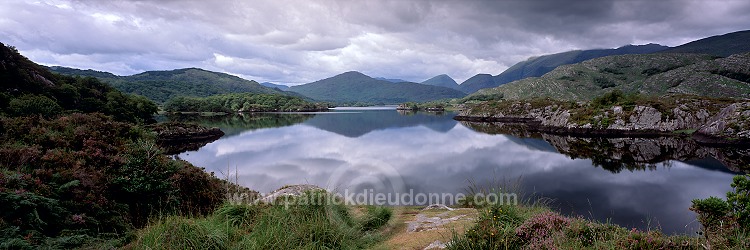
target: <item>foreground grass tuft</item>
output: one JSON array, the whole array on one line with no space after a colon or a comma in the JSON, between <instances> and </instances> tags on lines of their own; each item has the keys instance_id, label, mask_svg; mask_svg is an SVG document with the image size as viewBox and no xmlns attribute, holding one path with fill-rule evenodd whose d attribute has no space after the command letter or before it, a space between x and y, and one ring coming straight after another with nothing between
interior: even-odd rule
<instances>
[{"instance_id":1,"label":"foreground grass tuft","mask_svg":"<svg viewBox=\"0 0 750 250\"><path fill-rule=\"evenodd\" d=\"M321 197L330 198L330 195L322 191L307 192L299 197L291 197L273 204L225 204L209 216L199 218L169 217L153 224L139 232L136 240L127 247L133 249L362 249L382 241L382 236L378 229L386 225L393 215L390 209L379 207L367 207L362 215L356 217L350 213L349 208L341 204L314 202L310 204L298 205L298 201L311 201Z\"/></svg>"}]
</instances>

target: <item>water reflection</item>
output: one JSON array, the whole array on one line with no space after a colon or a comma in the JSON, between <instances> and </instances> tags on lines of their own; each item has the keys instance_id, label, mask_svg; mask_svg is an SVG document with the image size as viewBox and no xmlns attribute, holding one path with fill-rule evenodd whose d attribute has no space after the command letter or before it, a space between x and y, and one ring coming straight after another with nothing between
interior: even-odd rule
<instances>
[{"instance_id":1,"label":"water reflection","mask_svg":"<svg viewBox=\"0 0 750 250\"><path fill-rule=\"evenodd\" d=\"M515 141L519 144L542 150L548 150L553 149L574 159L590 159L595 166L617 173L623 170L653 170L660 164L669 164L671 159L690 163L700 167L733 173L737 173L750 170L747 166L750 161L750 149L746 148L718 147L710 147L700 145L689 137L662 137L640 138L607 138L597 137L591 138L549 134L533 133L528 132L523 124L460 122L464 125L477 131L492 134L507 134L522 138ZM544 147L544 143L552 147Z\"/></svg>"},{"instance_id":2,"label":"water reflection","mask_svg":"<svg viewBox=\"0 0 750 250\"><path fill-rule=\"evenodd\" d=\"M659 226L669 233L693 233L699 228L694 214L687 210L692 199L723 195L730 190L729 184L734 173L725 167L716 168L717 163L727 162L716 155L706 154L683 159L647 153L662 151L661 145L641 147L641 142L615 142L603 152L590 154L600 147L596 139L590 142L531 135L521 130L499 134L491 132L494 128L454 122L450 114L441 115L421 113L401 115L394 110L366 110L353 112L335 112L316 115L296 124L280 127L259 128L228 136L209 144L194 152L182 153L180 157L208 170L220 173L234 172L235 166L242 185L267 193L286 184L306 183L335 188L339 191L373 189L383 192L391 192L398 189L429 193L464 193L469 179L481 185L500 179L521 179L522 193L533 193L554 199L553 205L565 213L591 216L600 220L611 218L612 222L629 227ZM643 158L649 160L650 168L628 167ZM623 165L605 165L601 163L628 161L632 158L633 162ZM637 154L628 153L630 148L639 149ZM675 152L684 148L672 147Z\"/></svg>"},{"instance_id":3,"label":"water reflection","mask_svg":"<svg viewBox=\"0 0 750 250\"><path fill-rule=\"evenodd\" d=\"M242 114L218 115L210 116L171 114L167 116L168 120L173 121L191 123L197 123L209 127L218 127L224 132L226 136L232 136L245 131L266 128L272 128L288 126L301 123L315 116L314 114L304 113L299 113L285 114L281 115L272 113L246 113Z\"/></svg>"}]
</instances>

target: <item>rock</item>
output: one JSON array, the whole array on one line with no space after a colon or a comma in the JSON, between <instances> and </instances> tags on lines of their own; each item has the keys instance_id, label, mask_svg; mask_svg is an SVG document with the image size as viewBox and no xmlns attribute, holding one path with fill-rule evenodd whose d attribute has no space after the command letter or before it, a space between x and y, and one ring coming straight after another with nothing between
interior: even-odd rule
<instances>
[{"instance_id":1,"label":"rock","mask_svg":"<svg viewBox=\"0 0 750 250\"><path fill-rule=\"evenodd\" d=\"M306 192L311 191L325 191L325 189L319 187L314 185L306 184L301 184L299 185L291 185L283 187L259 199L260 202L267 203L271 203L280 197L289 196L298 196Z\"/></svg>"},{"instance_id":2,"label":"rock","mask_svg":"<svg viewBox=\"0 0 750 250\"><path fill-rule=\"evenodd\" d=\"M416 220L408 223L407 232L416 232L432 230L438 228L443 225L451 222L456 221L466 216L467 215L460 215L452 217L446 218L442 218L439 216L446 216L447 212L442 214L437 217L428 217L423 214L416 214Z\"/></svg>"},{"instance_id":3,"label":"rock","mask_svg":"<svg viewBox=\"0 0 750 250\"><path fill-rule=\"evenodd\" d=\"M453 211L454 209L442 204L432 204L421 210L444 210Z\"/></svg>"},{"instance_id":4,"label":"rock","mask_svg":"<svg viewBox=\"0 0 750 250\"><path fill-rule=\"evenodd\" d=\"M591 107L581 103L575 104L559 102L532 104L528 102L509 100L504 101L509 103L495 103L471 106L463 110L455 119L460 121L481 122L524 123L530 132L536 132L585 136L629 137L636 136L675 136L674 131L683 130L700 130L699 137L709 142L729 144L750 144L750 102L746 101L740 102L726 106L727 102L708 99L672 98L660 104L656 103L653 107L646 105L636 105L633 110L627 111L621 106L614 106L597 110L590 110ZM673 106L664 113L656 108L662 108L666 106ZM715 138L724 138L730 140L719 140ZM719 108L725 108L719 112Z\"/></svg>"},{"instance_id":5,"label":"rock","mask_svg":"<svg viewBox=\"0 0 750 250\"><path fill-rule=\"evenodd\" d=\"M693 138L702 143L709 144L750 144L750 102L734 103L721 110L716 116L712 117L708 123L702 126L694 133Z\"/></svg>"},{"instance_id":6,"label":"rock","mask_svg":"<svg viewBox=\"0 0 750 250\"><path fill-rule=\"evenodd\" d=\"M424 248L425 250L430 249L444 249L448 246L446 244L438 240L435 241L431 243L431 244Z\"/></svg>"}]
</instances>

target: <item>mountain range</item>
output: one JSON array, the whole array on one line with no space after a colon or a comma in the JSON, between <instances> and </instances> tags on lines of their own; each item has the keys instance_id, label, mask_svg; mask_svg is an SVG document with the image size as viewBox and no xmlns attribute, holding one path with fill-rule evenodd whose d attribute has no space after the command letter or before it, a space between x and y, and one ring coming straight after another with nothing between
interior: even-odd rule
<instances>
[{"instance_id":1,"label":"mountain range","mask_svg":"<svg viewBox=\"0 0 750 250\"><path fill-rule=\"evenodd\" d=\"M483 89L469 96L500 95L505 99L527 99L544 97L560 100L573 100L578 101L589 100L617 89L625 93L637 93L650 96L660 96L670 94L686 94L719 98L750 98L750 53L735 54L725 58L702 54L678 53L656 53L652 54L610 56L597 58L574 64L560 66L541 77L531 77L509 83L493 88Z\"/></svg>"},{"instance_id":2,"label":"mountain range","mask_svg":"<svg viewBox=\"0 0 750 250\"><path fill-rule=\"evenodd\" d=\"M498 75L489 77L485 74L480 74L465 81L461 84L459 89L468 93L472 93L484 88L496 87L506 83L530 77L538 77L543 75L561 65L572 64L595 58L612 55L635 54L643 54L661 51L668 49L669 47L656 44L648 44L646 45L629 45L614 49L578 50L536 57L517 63Z\"/></svg>"},{"instance_id":3,"label":"mountain range","mask_svg":"<svg viewBox=\"0 0 750 250\"><path fill-rule=\"evenodd\" d=\"M311 83L290 87L290 91L293 91L316 100L339 103L352 103L389 104L395 104L412 101L419 102L450 98L459 98L467 95L460 91L448 88L408 82L394 83L388 81L375 79L359 72L351 71Z\"/></svg>"},{"instance_id":4,"label":"mountain range","mask_svg":"<svg viewBox=\"0 0 750 250\"><path fill-rule=\"evenodd\" d=\"M478 74L468 79L459 85L447 75L439 75L419 83L414 83L403 80L379 77L373 78L358 72L349 72L310 83L291 87L270 83L259 83L227 74L192 68L164 71L150 71L130 76L119 76L106 72L75 69L56 66L49 67L51 71L67 75L93 76L124 92L142 95L160 103L180 95L203 97L218 94L241 92L262 93L303 96L319 101L325 101L337 103L390 104L413 101L417 102L448 98L455 98L484 89L492 88L523 79L530 81L551 81L551 77L541 77L562 66L577 64L588 60L617 55L665 55L683 53L699 53L722 57L744 52L750 52L750 31L740 31L701 39L672 48L656 44L630 45L612 49L579 50L535 57L518 63L498 75ZM588 86L605 86L613 84L620 86L623 77L629 80L644 81L654 75L638 73L632 76L623 74L614 76L605 72L588 69L580 71L589 75L582 76L555 74L559 77L574 78ZM508 91L518 87L509 87L503 90L508 98L527 96L522 89ZM641 58L636 60L662 60L670 56L624 57L622 58ZM715 59L703 57L699 60L695 58L677 56L693 64L703 60ZM626 72L631 71L610 65L605 68ZM539 94L545 96L552 90L541 90L535 87ZM675 69L686 65L668 62L664 65L673 65ZM567 90L562 89L559 96L566 96ZM482 91L481 95L502 91ZM587 89L577 85L573 89ZM701 72L710 72L704 67L705 70L695 69ZM602 83L605 78L613 83ZM599 93L599 89L593 89L594 93ZM593 61L587 65L603 61Z\"/></svg>"},{"instance_id":5,"label":"mountain range","mask_svg":"<svg viewBox=\"0 0 750 250\"><path fill-rule=\"evenodd\" d=\"M467 93L474 93L480 89L496 87L506 83L530 77L539 77L562 65L577 63L596 58L614 55L663 53L697 53L725 57L734 54L746 52L750 52L750 31L740 31L709 37L691 42L672 48L656 44L636 45L628 45L614 49L578 50L536 57L517 63L498 75L494 76L490 79L487 74L479 74L461 83L459 89Z\"/></svg>"}]
</instances>

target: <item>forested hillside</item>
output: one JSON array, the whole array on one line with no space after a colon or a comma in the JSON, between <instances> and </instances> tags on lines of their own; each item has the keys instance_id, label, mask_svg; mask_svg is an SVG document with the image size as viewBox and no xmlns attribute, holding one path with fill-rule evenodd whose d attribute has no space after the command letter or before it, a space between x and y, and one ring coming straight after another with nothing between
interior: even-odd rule
<instances>
[{"instance_id":1,"label":"forested hillside","mask_svg":"<svg viewBox=\"0 0 750 250\"><path fill-rule=\"evenodd\" d=\"M149 71L129 76L116 76L110 73L91 70L83 70L60 67L50 67L50 69L61 74L91 76L96 77L103 81L124 92L142 95L156 102L160 103L178 96L204 97L218 94L235 93L258 93L292 95L300 96L293 93L267 87L256 82L243 79L239 77L223 73L214 72L196 68L190 68L162 71Z\"/></svg>"}]
</instances>

